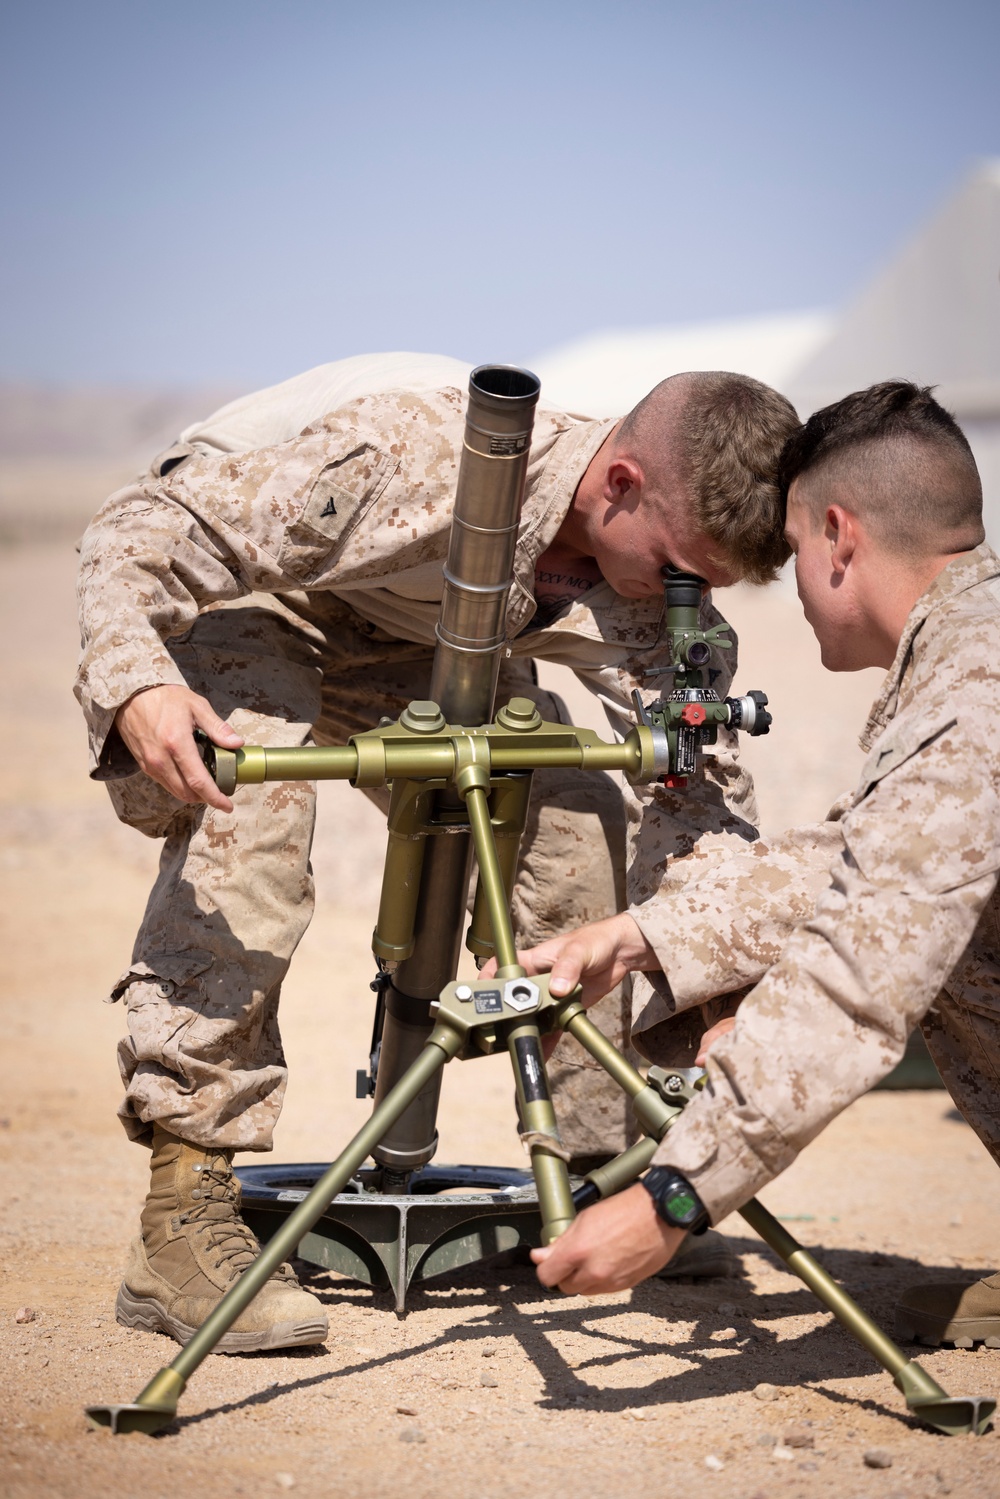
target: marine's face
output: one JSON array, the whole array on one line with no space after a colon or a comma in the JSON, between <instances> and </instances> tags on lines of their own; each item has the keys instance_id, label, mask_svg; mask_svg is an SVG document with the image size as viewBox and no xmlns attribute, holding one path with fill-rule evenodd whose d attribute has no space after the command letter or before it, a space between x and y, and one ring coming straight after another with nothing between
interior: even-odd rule
<instances>
[{"instance_id":1,"label":"marine's face","mask_svg":"<svg viewBox=\"0 0 1000 1499\"><path fill-rule=\"evenodd\" d=\"M701 576L710 587L725 587L738 580L727 566L712 559L713 546L706 537L692 531L681 522L683 503L679 496L676 505L661 501L642 503L637 496L634 502L627 498L608 506L592 538L591 549L605 579L621 596L636 599L661 595L663 587L662 570L666 565Z\"/></svg>"}]
</instances>

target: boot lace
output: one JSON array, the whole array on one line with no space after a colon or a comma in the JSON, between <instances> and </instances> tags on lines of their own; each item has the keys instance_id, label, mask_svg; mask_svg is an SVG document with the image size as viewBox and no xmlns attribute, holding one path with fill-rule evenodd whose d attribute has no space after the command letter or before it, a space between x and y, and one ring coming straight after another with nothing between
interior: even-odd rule
<instances>
[{"instance_id":1,"label":"boot lace","mask_svg":"<svg viewBox=\"0 0 1000 1499\"><path fill-rule=\"evenodd\" d=\"M231 1262L232 1271L241 1272L259 1255L260 1247L255 1235L239 1215L240 1187L227 1158L222 1157L220 1164L205 1164L199 1174L200 1201L180 1214L180 1223L193 1225L207 1237L219 1262Z\"/></svg>"}]
</instances>

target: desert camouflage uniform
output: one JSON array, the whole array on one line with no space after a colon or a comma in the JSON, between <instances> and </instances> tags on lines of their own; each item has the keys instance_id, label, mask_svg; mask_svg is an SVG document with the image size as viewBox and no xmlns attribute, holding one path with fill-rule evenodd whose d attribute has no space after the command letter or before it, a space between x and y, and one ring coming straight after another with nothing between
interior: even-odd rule
<instances>
[{"instance_id":1,"label":"desert camouflage uniform","mask_svg":"<svg viewBox=\"0 0 1000 1499\"><path fill-rule=\"evenodd\" d=\"M183 683L205 696L250 744L337 744L427 693L464 420L468 368L455 362L384 356L328 366L227 408L159 457L148 476L109 498L85 535L80 586L83 651L76 689L90 726L93 773L106 780L120 818L165 841L160 870L128 969L114 992L126 997L129 1032L119 1051L126 1092L120 1115L133 1138L146 1138L155 1119L193 1143L268 1150L286 1080L276 1012L281 981L312 912L311 844L315 794L312 784L276 783L238 789L234 814L181 805L137 769L112 724L117 709L141 687ZM539 409L507 618L508 653L498 690L532 697L547 718L565 718L564 705L534 684L532 657L567 664L605 700L619 727L628 726L630 689L663 658L661 600L626 600L601 582L542 628L532 625L535 562L560 530L579 480L613 426ZM609 778L573 772L538 772L513 907L522 946L620 908L625 899L623 798ZM650 885L650 871L704 839L721 846L756 836L752 787L727 745L685 796L625 794L638 893ZM568 1037L554 1059L553 1076L565 1141L576 1156L620 1148L626 1142L630 1116L621 1096ZM627 1000L616 991L595 1017L620 1044L627 1038ZM715 660L724 692L735 668L735 649ZM721 618L706 602L705 625Z\"/></svg>"},{"instance_id":2,"label":"desert camouflage uniform","mask_svg":"<svg viewBox=\"0 0 1000 1499\"><path fill-rule=\"evenodd\" d=\"M823 826L791 832L769 849L760 843L687 883L682 891L632 907L632 913L662 960L665 978L637 993L632 1037L650 1055L675 1016L715 995L761 980L740 1008L735 1030L710 1052L708 1089L687 1109L656 1157L686 1172L716 1222L783 1170L832 1118L887 1074L902 1056L907 1035L919 1023L954 1102L1000 1163L1000 744L995 729L1000 673L1000 560L985 544L948 565L915 605L861 741L869 754L854 794L839 801Z\"/></svg>"}]
</instances>

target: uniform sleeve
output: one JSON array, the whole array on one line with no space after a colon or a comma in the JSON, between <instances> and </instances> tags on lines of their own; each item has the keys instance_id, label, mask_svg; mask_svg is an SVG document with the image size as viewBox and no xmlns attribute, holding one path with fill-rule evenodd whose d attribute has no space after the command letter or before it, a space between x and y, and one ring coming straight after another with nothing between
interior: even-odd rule
<instances>
[{"instance_id":1,"label":"uniform sleeve","mask_svg":"<svg viewBox=\"0 0 1000 1499\"><path fill-rule=\"evenodd\" d=\"M188 630L203 607L250 594L300 588L344 550L359 521L390 476L396 463L375 441L349 422L340 430L331 424L276 447L238 455L192 455L161 479L129 487L112 496L91 523L84 537L78 587L82 651L75 690L88 720L93 768L99 767L116 710L142 687L183 682L166 642Z\"/></svg>"},{"instance_id":2,"label":"uniform sleeve","mask_svg":"<svg viewBox=\"0 0 1000 1499\"><path fill-rule=\"evenodd\" d=\"M887 732L869 790L842 821L843 844L813 915L793 932L779 962L742 1004L734 1031L711 1049L706 1090L685 1111L654 1157L690 1177L715 1223L776 1176L843 1109L887 1074L902 1055L907 1035L931 1005L970 940L982 910L995 889L1000 858L1000 808L995 767L954 718L936 730Z\"/></svg>"},{"instance_id":3,"label":"uniform sleeve","mask_svg":"<svg viewBox=\"0 0 1000 1499\"><path fill-rule=\"evenodd\" d=\"M647 899L631 904L629 912L660 959L663 982L648 974L649 988L676 1013L759 981L779 957L794 927L813 913L817 897L828 884L831 861L844 849L840 818L845 806L838 802L823 823L790 830L766 842L761 839L719 863L714 854L699 848L673 868L671 883ZM646 1014L639 995L632 1026L638 1033L664 1018L661 1006Z\"/></svg>"}]
</instances>

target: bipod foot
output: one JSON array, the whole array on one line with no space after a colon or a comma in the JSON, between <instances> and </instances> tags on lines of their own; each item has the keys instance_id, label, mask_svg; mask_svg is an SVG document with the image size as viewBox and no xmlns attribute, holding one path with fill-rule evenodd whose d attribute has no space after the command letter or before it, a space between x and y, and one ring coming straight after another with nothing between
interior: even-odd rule
<instances>
[{"instance_id":1,"label":"bipod foot","mask_svg":"<svg viewBox=\"0 0 1000 1499\"><path fill-rule=\"evenodd\" d=\"M938 1399L907 1401L908 1407L921 1423L946 1435L974 1434L983 1435L989 1426L996 1407L996 1400L983 1397L944 1397Z\"/></svg>"},{"instance_id":2,"label":"bipod foot","mask_svg":"<svg viewBox=\"0 0 1000 1499\"><path fill-rule=\"evenodd\" d=\"M893 1380L905 1397L908 1409L925 1425L946 1435L984 1434L995 1411L997 1401L983 1397L950 1397L918 1362L911 1360L898 1369Z\"/></svg>"},{"instance_id":3,"label":"bipod foot","mask_svg":"<svg viewBox=\"0 0 1000 1499\"><path fill-rule=\"evenodd\" d=\"M136 1431L150 1435L170 1425L176 1417L178 1401L185 1388L185 1380L173 1369L166 1367L159 1370L133 1403L87 1406L84 1411L93 1426L109 1428L113 1434L125 1434Z\"/></svg>"}]
</instances>

